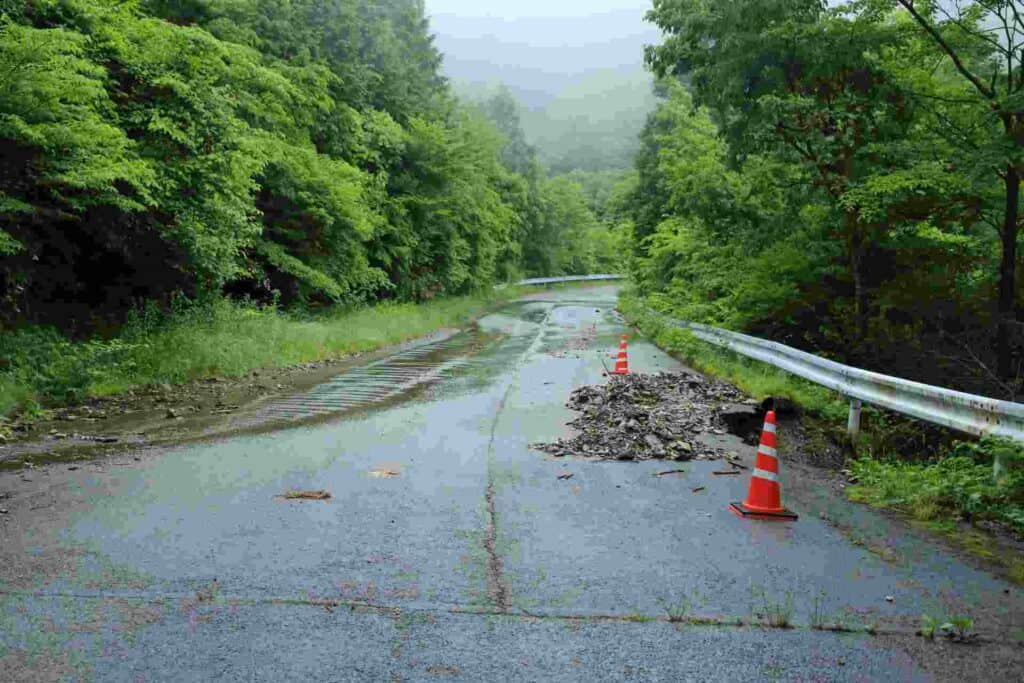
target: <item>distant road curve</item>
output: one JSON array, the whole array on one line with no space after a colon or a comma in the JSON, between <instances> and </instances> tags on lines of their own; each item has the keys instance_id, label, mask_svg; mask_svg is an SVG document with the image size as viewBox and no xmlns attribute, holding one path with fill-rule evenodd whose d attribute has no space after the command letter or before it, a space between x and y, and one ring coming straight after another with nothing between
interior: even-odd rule
<instances>
[{"instance_id":1,"label":"distant road curve","mask_svg":"<svg viewBox=\"0 0 1024 683\"><path fill-rule=\"evenodd\" d=\"M594 274L596 275L572 276L524 279L518 282L517 285L535 285L590 281L623 280L627 276L615 274ZM498 288L503 287L507 285L500 285Z\"/></svg>"}]
</instances>

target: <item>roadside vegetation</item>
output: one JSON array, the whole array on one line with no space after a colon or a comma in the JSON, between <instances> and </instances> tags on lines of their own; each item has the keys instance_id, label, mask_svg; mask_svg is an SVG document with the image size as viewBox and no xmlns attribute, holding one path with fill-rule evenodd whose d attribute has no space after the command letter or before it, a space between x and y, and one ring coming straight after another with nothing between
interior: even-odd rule
<instances>
[{"instance_id":1,"label":"roadside vegetation","mask_svg":"<svg viewBox=\"0 0 1024 683\"><path fill-rule=\"evenodd\" d=\"M963 520L973 522L996 521L1024 536L1024 447L1002 441L984 440L978 443L959 442L937 459L917 463L867 458L853 460L850 465L856 484L848 491L851 499L877 506L901 509L919 521L936 522ZM993 458L997 453L1004 466L996 477L993 472Z\"/></svg>"},{"instance_id":2,"label":"roadside vegetation","mask_svg":"<svg viewBox=\"0 0 1024 683\"><path fill-rule=\"evenodd\" d=\"M314 315L281 313L274 307L216 299L202 304L179 300L169 314L155 306L131 315L117 338L73 343L53 328L29 327L0 336L0 354L7 362L0 376L0 414L19 408L31 416L44 406L76 402L86 398L119 393L135 387L156 384L178 384L209 377L237 377L256 369L284 367L306 362L333 359L416 338L439 328L461 326L497 303L497 297L472 296L441 299L423 304L391 303L349 311L337 310ZM510 295L519 290L512 288L501 294Z\"/></svg>"},{"instance_id":3,"label":"roadside vegetation","mask_svg":"<svg viewBox=\"0 0 1024 683\"><path fill-rule=\"evenodd\" d=\"M642 134L635 175L625 180L634 290L622 300L622 311L652 337L699 369L730 379L752 395L790 397L841 444L847 407L842 397L764 365L703 344L685 332L665 326L648 311L750 333L866 369L1012 401L1024 399L1024 285L1022 281L1019 194L1024 162L1024 118L1017 103L1023 91L1024 25L1008 3L963 2L954 7L890 0L826 4L811 0L706 3L700 0L656 0L649 17L667 36L646 52L661 99ZM1021 535L1024 498L1021 448L993 441L974 442L926 425L867 409L857 457L847 464L857 484L848 488L851 498L900 510L939 527L960 520L997 523ZM996 453L1008 464L998 478L992 476Z\"/></svg>"},{"instance_id":4,"label":"roadside vegetation","mask_svg":"<svg viewBox=\"0 0 1024 683\"><path fill-rule=\"evenodd\" d=\"M1024 537L1024 445L998 439L962 440L948 431L928 426L865 406L860 438L851 450L858 455L846 461L849 474L848 498L871 506L898 510L939 533L952 533L974 553L1007 565L1015 582L1024 583L1024 560L997 556L982 538L961 533L958 523L995 523L1015 536ZM658 345L697 370L725 379L759 400L782 397L791 400L805 416L805 423L828 442L822 447L848 448L845 432L848 402L836 393L778 369L703 342L686 330L665 324L664 316L653 311L634 291L622 294L618 305L625 318ZM998 475L994 474L994 462L997 457L1002 465Z\"/></svg>"},{"instance_id":5,"label":"roadside vegetation","mask_svg":"<svg viewBox=\"0 0 1024 683\"><path fill-rule=\"evenodd\" d=\"M305 360L389 343L448 323L489 297L491 286L523 277L619 271L625 235L596 214L578 179L550 176L524 138L516 109L501 97L475 105L458 101L444 77L421 1L298 0L286 3L149 0L115 3L90 0L0 2L0 204L0 414L134 386ZM404 305L430 303L422 312Z\"/></svg>"}]
</instances>

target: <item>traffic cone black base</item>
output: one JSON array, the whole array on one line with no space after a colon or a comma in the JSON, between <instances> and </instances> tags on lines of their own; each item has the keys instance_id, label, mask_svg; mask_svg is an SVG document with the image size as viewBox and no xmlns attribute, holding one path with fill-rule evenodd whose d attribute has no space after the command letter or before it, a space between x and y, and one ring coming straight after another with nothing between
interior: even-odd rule
<instances>
[{"instance_id":1,"label":"traffic cone black base","mask_svg":"<svg viewBox=\"0 0 1024 683\"><path fill-rule=\"evenodd\" d=\"M746 518L783 521L795 521L799 518L797 514L785 509L780 512L770 512L770 513L754 511L747 508L742 503L734 502L729 505L729 509L738 516Z\"/></svg>"}]
</instances>

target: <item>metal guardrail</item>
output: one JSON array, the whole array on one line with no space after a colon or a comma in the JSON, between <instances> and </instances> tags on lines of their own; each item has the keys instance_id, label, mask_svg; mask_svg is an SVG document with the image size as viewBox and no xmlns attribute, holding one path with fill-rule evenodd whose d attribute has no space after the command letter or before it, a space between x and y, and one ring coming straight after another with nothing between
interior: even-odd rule
<instances>
[{"instance_id":1,"label":"metal guardrail","mask_svg":"<svg viewBox=\"0 0 1024 683\"><path fill-rule=\"evenodd\" d=\"M974 395L885 375L848 366L774 342L709 326L669 319L661 316L666 323L689 330L699 339L774 366L837 392L851 399L849 428L852 436L858 433L861 402L866 403L977 436L997 436L1024 442L1024 404Z\"/></svg>"},{"instance_id":2,"label":"metal guardrail","mask_svg":"<svg viewBox=\"0 0 1024 683\"><path fill-rule=\"evenodd\" d=\"M527 279L519 281L516 285L528 285L551 284L574 282L601 281L610 280L623 280L626 276L613 274L596 274L598 275L572 276Z\"/></svg>"}]
</instances>

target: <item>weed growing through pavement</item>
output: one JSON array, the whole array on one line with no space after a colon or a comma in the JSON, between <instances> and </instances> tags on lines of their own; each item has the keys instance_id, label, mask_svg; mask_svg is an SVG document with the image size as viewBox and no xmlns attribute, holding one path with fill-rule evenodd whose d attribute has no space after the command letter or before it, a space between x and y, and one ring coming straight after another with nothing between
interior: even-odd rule
<instances>
[{"instance_id":1,"label":"weed growing through pavement","mask_svg":"<svg viewBox=\"0 0 1024 683\"><path fill-rule=\"evenodd\" d=\"M755 589L755 597L760 598L761 616L762 622L773 628L790 628L792 624L792 619L794 612L793 595L791 591L786 591L784 601L778 602L769 597L767 589L763 588Z\"/></svg>"},{"instance_id":2,"label":"weed growing through pavement","mask_svg":"<svg viewBox=\"0 0 1024 683\"><path fill-rule=\"evenodd\" d=\"M810 622L811 629L822 630L825 628L825 617L823 609L823 603L827 593L823 591L816 594L813 600Z\"/></svg>"},{"instance_id":3,"label":"weed growing through pavement","mask_svg":"<svg viewBox=\"0 0 1024 683\"><path fill-rule=\"evenodd\" d=\"M683 623L689 618L692 607L691 598L685 597L679 598L660 599L659 602L666 613L670 623Z\"/></svg>"},{"instance_id":4,"label":"weed growing through pavement","mask_svg":"<svg viewBox=\"0 0 1024 683\"><path fill-rule=\"evenodd\" d=\"M949 622L953 627L951 631L956 638L962 641L966 641L975 637L976 635L973 630L974 622L970 617L959 615L950 618ZM946 624L941 627L945 630Z\"/></svg>"},{"instance_id":5,"label":"weed growing through pavement","mask_svg":"<svg viewBox=\"0 0 1024 683\"><path fill-rule=\"evenodd\" d=\"M942 635L955 642L970 642L977 638L977 634L974 630L974 620L966 615L957 615L949 617L941 623L939 619L928 614L923 614L921 620L921 627L917 634L928 639L934 639L936 635Z\"/></svg>"},{"instance_id":6,"label":"weed growing through pavement","mask_svg":"<svg viewBox=\"0 0 1024 683\"><path fill-rule=\"evenodd\" d=\"M933 639L936 633L938 624L936 619L930 615L924 613L921 618L921 627L918 633L923 637L929 639Z\"/></svg>"}]
</instances>

